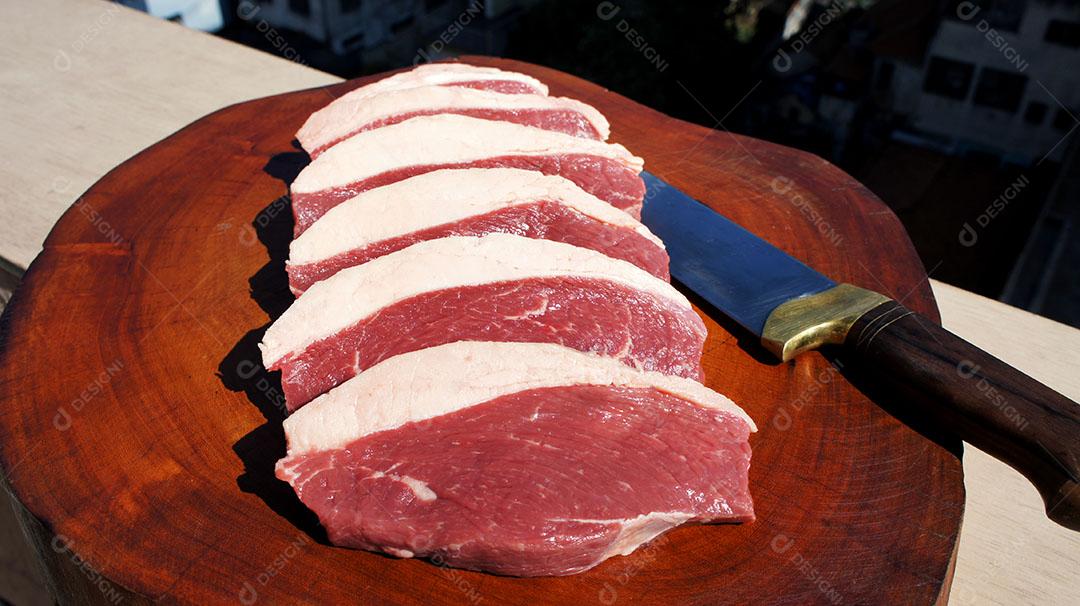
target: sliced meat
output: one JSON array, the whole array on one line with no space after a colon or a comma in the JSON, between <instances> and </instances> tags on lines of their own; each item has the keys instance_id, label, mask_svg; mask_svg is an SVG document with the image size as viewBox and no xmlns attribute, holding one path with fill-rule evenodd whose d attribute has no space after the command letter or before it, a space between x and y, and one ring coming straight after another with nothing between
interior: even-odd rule
<instances>
[{"instance_id":1,"label":"sliced meat","mask_svg":"<svg viewBox=\"0 0 1080 606\"><path fill-rule=\"evenodd\" d=\"M694 381L631 369L611 360L550 344L459 342L402 355L385 361L320 398L284 421L288 453L277 465L277 477L290 483L303 503L317 514L333 544L388 553L400 557L433 557L452 566L520 576L565 575L589 569L613 555L626 554L665 531L686 522L746 522L755 518L748 486L749 433L756 430L751 418L730 400Z\"/></svg>"},{"instance_id":2,"label":"sliced meat","mask_svg":"<svg viewBox=\"0 0 1080 606\"><path fill-rule=\"evenodd\" d=\"M494 121L458 115L417 116L400 123L357 134L322 153L303 169L291 186L296 235L300 234L331 208L363 191L443 168L522 168L565 177L589 193L638 218L645 190L639 174L644 162L621 146L507 122Z\"/></svg>"},{"instance_id":3,"label":"sliced meat","mask_svg":"<svg viewBox=\"0 0 1080 606\"><path fill-rule=\"evenodd\" d=\"M565 178L519 169L444 169L420 175L362 193L332 209L291 243L287 267L291 288L296 295L339 271L423 241L457 235L479 236L499 232L564 242L591 249L632 263L662 279L668 280L668 258L662 242L637 220L585 192Z\"/></svg>"},{"instance_id":4,"label":"sliced meat","mask_svg":"<svg viewBox=\"0 0 1080 606\"><path fill-rule=\"evenodd\" d=\"M559 343L580 350L610 356L634 367L697 379L701 377L700 359L707 330L684 296L667 283L629 263L565 243L498 233L480 237L452 237L422 242L355 267L349 268L311 287L269 327L260 346L266 369L282 371L282 388L291 411L376 363L395 355L453 341L468 340Z\"/></svg>"},{"instance_id":5,"label":"sliced meat","mask_svg":"<svg viewBox=\"0 0 1080 606\"><path fill-rule=\"evenodd\" d=\"M486 67L479 67L458 63L439 63L423 65L379 80L348 92L313 114L295 135L305 150L315 156L327 146L325 140L321 145L316 142L322 138L319 133L335 120L353 115L354 108L361 107L365 101L385 94L417 88L440 86L452 88L478 90L501 94L540 95L545 97L548 93L548 87L534 78L523 74Z\"/></svg>"},{"instance_id":6,"label":"sliced meat","mask_svg":"<svg viewBox=\"0 0 1080 606\"><path fill-rule=\"evenodd\" d=\"M495 91L508 94L529 94L548 95L548 87L531 76L515 72L511 72L489 67L479 67L461 63L435 63L422 65L393 75L355 89L343 95L326 107L330 107L338 103L348 103L358 99L368 98L387 92L427 86L440 86L463 87Z\"/></svg>"},{"instance_id":7,"label":"sliced meat","mask_svg":"<svg viewBox=\"0 0 1080 606\"><path fill-rule=\"evenodd\" d=\"M524 95L511 95L461 87L429 86L389 92L347 102L336 102L312 115L297 134L298 141L314 158L330 147L357 133L401 122L410 118L423 115L456 114L491 120L501 120L598 140L607 140L610 125L600 112L585 103L571 99L532 94Z\"/></svg>"}]
</instances>

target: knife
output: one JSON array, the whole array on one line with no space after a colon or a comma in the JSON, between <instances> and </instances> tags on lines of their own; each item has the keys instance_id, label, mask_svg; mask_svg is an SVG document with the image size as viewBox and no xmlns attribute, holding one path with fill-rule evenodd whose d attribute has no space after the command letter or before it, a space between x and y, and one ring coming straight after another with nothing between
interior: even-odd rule
<instances>
[{"instance_id":1,"label":"knife","mask_svg":"<svg viewBox=\"0 0 1080 606\"><path fill-rule=\"evenodd\" d=\"M1043 499L1048 517L1071 530L1080 530L1080 406L1074 402L946 330L928 318L879 293L849 284L834 282L648 172L641 173L647 187L641 220L666 243L672 276L758 338L765 349L784 362L819 347L839 348L870 370L921 392L933 406L932 413L950 432L1017 469L1035 485Z\"/></svg>"}]
</instances>

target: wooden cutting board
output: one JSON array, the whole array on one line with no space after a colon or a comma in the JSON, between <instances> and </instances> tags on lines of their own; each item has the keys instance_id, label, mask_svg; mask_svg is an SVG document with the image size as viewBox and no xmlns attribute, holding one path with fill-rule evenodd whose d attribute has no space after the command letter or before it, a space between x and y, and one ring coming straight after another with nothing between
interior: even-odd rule
<instances>
[{"instance_id":1,"label":"wooden cutting board","mask_svg":"<svg viewBox=\"0 0 1080 606\"><path fill-rule=\"evenodd\" d=\"M584 575L518 580L329 546L316 520L272 473L284 450L279 380L261 369L256 345L269 322L290 304L283 265L292 228L286 186L308 160L293 144L293 134L311 112L370 78L233 105L200 120L115 168L88 191L57 223L4 315L0 361L0 462L63 602L141 601L302 603L367 602L479 604L943 603L947 596L964 499L959 442L917 425L896 391L867 380L855 364L814 353L780 365L715 311L701 308L710 332L704 359L708 385L739 402L758 421L750 479L758 520L745 526L683 526L627 557L616 557ZM649 170L837 280L882 291L933 318L938 316L923 268L897 218L868 190L827 162L803 152L675 120L578 78L525 63L477 58L468 61L529 73L550 84L551 94L574 97L596 106L612 121L612 138L644 158Z\"/></svg>"}]
</instances>

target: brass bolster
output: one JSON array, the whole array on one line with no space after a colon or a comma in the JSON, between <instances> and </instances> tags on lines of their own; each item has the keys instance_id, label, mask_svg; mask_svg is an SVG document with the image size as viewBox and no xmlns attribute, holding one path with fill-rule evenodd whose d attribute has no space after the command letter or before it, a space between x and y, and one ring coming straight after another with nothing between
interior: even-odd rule
<instances>
[{"instance_id":1,"label":"brass bolster","mask_svg":"<svg viewBox=\"0 0 1080 606\"><path fill-rule=\"evenodd\" d=\"M786 302L774 309L766 320L761 339L763 346L783 361L787 361L804 352L828 344L842 344L853 324L865 313L890 300L884 295L848 284L840 284L826 291Z\"/></svg>"}]
</instances>

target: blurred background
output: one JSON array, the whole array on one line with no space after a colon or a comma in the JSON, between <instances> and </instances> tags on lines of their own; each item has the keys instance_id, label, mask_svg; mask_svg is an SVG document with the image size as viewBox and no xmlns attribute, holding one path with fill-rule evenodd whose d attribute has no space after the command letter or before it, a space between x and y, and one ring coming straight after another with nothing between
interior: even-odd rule
<instances>
[{"instance_id":1,"label":"blurred background","mask_svg":"<svg viewBox=\"0 0 1080 606\"><path fill-rule=\"evenodd\" d=\"M711 2L623 0L119 0L120 4L313 68L349 78L465 54L496 55L539 63L586 78L646 105L685 120L806 150L832 161L868 186L901 217L931 277L1080 327L1080 128L1080 0L715 0ZM126 70L139 55L113 39L141 28L109 24L117 11L87 8L73 38L41 36L33 27L18 33L11 15L46 3L29 0L7 14L9 50L26 46L24 54L0 57L12 108L26 104L24 98L61 98L51 110L65 112L95 89L119 96L131 89L83 86L83 98L67 99L48 86L60 71L73 80L104 71L77 68L115 48L107 69ZM116 161L63 154L50 164L76 180L49 179L22 193L10 182L2 192L20 215L5 220L16 226L28 225L26 213L48 199L58 216L77 192L130 152L104 129L82 137L102 137ZM52 604L14 511L0 503L0 604ZM967 553L991 552L991 568L973 575L975 557L959 558L973 584L1001 572L1001 557L1016 556L1025 543L975 542ZM157 89L144 97L146 123L130 140L152 141L175 128L175 115L156 122L146 118L159 110ZM0 309L18 284L22 268L0 256ZM57 117L32 110L8 116L8 125ZM41 12L74 23L77 17L49 6ZM27 236L26 263L37 252L37 236ZM56 219L47 208L39 219L42 231ZM48 73L29 73L21 63L45 65ZM1031 569L1022 562L1011 571L1012 581ZM163 89L172 73L164 69L155 84ZM190 98L172 108L178 112L198 105ZM1067 551L1050 549L1038 566ZM10 136L12 154L21 153L17 136ZM249 72L230 76L257 84ZM95 52L79 53L97 37ZM0 8L15 7L15 0L0 0ZM998 499L983 508L997 513Z\"/></svg>"},{"instance_id":2,"label":"blurred background","mask_svg":"<svg viewBox=\"0 0 1080 606\"><path fill-rule=\"evenodd\" d=\"M844 168L882 198L903 221L932 277L1080 327L1080 189L1076 131L1080 109L1080 2L1041 0L716 0L712 2L553 0L129 0L122 3L346 78L463 54L498 55L542 64L581 76L678 118L811 151Z\"/></svg>"}]
</instances>

